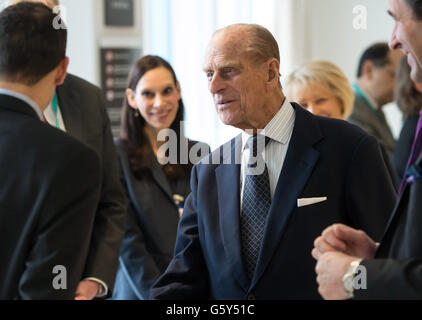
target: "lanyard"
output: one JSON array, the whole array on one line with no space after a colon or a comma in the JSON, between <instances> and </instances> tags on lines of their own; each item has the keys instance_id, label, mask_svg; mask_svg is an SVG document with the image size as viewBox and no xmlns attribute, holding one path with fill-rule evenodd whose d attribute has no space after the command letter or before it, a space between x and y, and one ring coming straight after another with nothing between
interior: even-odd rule
<instances>
[{"instance_id":1,"label":"lanyard","mask_svg":"<svg viewBox=\"0 0 422 320\"><path fill-rule=\"evenodd\" d=\"M60 129L60 127L58 119L58 100L56 92L55 93L52 102L52 107L55 118L55 124L56 128Z\"/></svg>"},{"instance_id":2,"label":"lanyard","mask_svg":"<svg viewBox=\"0 0 422 320\"><path fill-rule=\"evenodd\" d=\"M368 99L361 89L357 84L353 84L353 89L358 96L362 98L367 106L372 112L375 116L381 120L382 120L380 115L373 106Z\"/></svg>"}]
</instances>

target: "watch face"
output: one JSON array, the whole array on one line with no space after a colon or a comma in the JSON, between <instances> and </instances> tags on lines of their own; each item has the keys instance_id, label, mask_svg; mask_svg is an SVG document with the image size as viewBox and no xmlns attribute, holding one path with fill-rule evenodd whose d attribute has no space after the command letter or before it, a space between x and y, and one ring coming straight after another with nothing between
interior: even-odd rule
<instances>
[{"instance_id":1,"label":"watch face","mask_svg":"<svg viewBox=\"0 0 422 320\"><path fill-rule=\"evenodd\" d=\"M351 274L346 276L344 280L344 288L346 292L351 293L352 293L354 288L353 287L353 275Z\"/></svg>"}]
</instances>

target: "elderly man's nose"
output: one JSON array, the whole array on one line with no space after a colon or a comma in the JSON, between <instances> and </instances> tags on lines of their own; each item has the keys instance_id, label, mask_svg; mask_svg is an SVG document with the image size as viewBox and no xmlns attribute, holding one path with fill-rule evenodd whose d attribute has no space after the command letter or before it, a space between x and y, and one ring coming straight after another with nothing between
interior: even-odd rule
<instances>
[{"instance_id":1,"label":"elderly man's nose","mask_svg":"<svg viewBox=\"0 0 422 320\"><path fill-rule=\"evenodd\" d=\"M219 75L215 74L212 78L209 83L209 89L212 94L218 93L219 92L225 88L225 83L221 77Z\"/></svg>"}]
</instances>

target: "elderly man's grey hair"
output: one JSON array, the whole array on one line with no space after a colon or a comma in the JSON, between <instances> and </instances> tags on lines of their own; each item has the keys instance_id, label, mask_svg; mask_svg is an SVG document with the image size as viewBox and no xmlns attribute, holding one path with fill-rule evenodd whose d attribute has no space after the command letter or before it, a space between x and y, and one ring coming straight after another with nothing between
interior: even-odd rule
<instances>
[{"instance_id":1,"label":"elderly man's grey hair","mask_svg":"<svg viewBox=\"0 0 422 320\"><path fill-rule=\"evenodd\" d=\"M259 25L255 24L234 24L225 27L216 31L214 34L215 35L221 32L229 31L237 29L239 30L243 30L247 33L246 44L246 50L250 53L254 55L257 59L265 61L271 58L274 58L280 61L280 56L279 47L276 40L269 30Z\"/></svg>"},{"instance_id":2,"label":"elderly man's grey hair","mask_svg":"<svg viewBox=\"0 0 422 320\"><path fill-rule=\"evenodd\" d=\"M219 33L228 31L237 30L235 29L245 31L247 37L241 41L246 41L246 51L258 62L266 61L274 57L280 63L280 53L278 44L276 40L270 31L264 27L256 24L233 24L217 30L214 34L213 37ZM279 79L279 85L281 89L282 87L281 82Z\"/></svg>"}]
</instances>

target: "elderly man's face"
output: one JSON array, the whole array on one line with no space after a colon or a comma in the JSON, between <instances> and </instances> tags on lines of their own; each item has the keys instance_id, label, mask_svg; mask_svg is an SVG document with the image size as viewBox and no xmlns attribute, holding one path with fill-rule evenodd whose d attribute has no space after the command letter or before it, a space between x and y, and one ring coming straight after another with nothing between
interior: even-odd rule
<instances>
[{"instance_id":1,"label":"elderly man's face","mask_svg":"<svg viewBox=\"0 0 422 320\"><path fill-rule=\"evenodd\" d=\"M219 34L215 35L208 48L206 57L205 70L208 80L208 86L213 98L217 113L224 124L233 126L242 129L263 129L261 128L256 128L256 124L265 111L263 105L265 98L266 91L265 82L265 63L255 63L245 51L245 46L233 32L226 32L224 31Z\"/></svg>"},{"instance_id":2,"label":"elderly man's face","mask_svg":"<svg viewBox=\"0 0 422 320\"><path fill-rule=\"evenodd\" d=\"M393 49L401 49L407 57L408 62L411 69L411 77L414 82L422 82L422 21L415 18L411 9L405 0L389 0L389 12L395 20L395 26L390 41L390 47Z\"/></svg>"}]
</instances>

